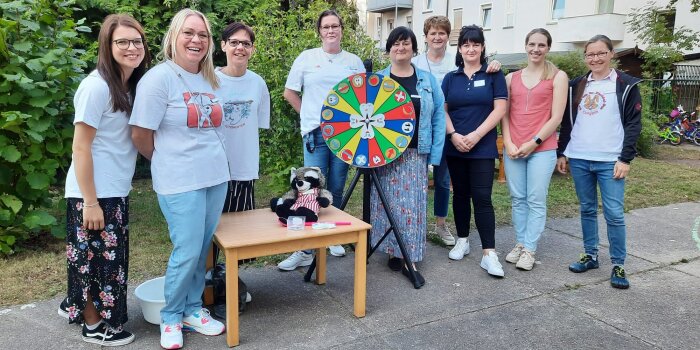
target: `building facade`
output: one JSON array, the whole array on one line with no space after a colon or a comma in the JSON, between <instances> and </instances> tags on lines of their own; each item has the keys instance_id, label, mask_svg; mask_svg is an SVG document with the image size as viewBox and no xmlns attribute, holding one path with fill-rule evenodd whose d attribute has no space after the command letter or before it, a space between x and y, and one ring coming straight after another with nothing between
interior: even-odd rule
<instances>
[{"instance_id":1,"label":"building facade","mask_svg":"<svg viewBox=\"0 0 700 350\"><path fill-rule=\"evenodd\" d=\"M450 43L454 52L459 30L463 25L476 24L484 28L488 52L500 54L524 53L524 37L531 29L539 27L547 29L553 36L552 52L580 50L588 39L597 34L604 34L611 38L616 50L636 48L645 49L633 33L629 32L625 22L634 9L643 7L649 0L366 0L367 35L378 41L379 46L383 47L388 33L396 26L407 26L415 32L420 42L424 42L423 23L426 18L435 15L443 15L449 17L453 28ZM675 6L675 10L664 14L670 26L677 30L683 26L700 32L700 12L690 13L690 0L679 0ZM664 6L668 4L668 0L656 0L657 5ZM700 52L700 42L696 47L687 54Z\"/></svg>"}]
</instances>

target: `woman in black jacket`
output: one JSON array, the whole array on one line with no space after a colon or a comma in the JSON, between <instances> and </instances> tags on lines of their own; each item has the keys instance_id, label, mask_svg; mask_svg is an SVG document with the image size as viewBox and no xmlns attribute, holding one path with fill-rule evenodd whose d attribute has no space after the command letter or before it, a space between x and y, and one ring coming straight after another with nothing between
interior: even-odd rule
<instances>
[{"instance_id":1,"label":"woman in black jacket","mask_svg":"<svg viewBox=\"0 0 700 350\"><path fill-rule=\"evenodd\" d=\"M641 96L637 85L641 80L609 67L614 54L611 40L603 35L596 35L587 42L584 49L585 62L590 69L588 73L571 81L567 106L561 126L558 148L557 170L562 174L566 173L567 157L580 205L582 229L585 253L578 260L569 266L570 271L578 273L600 267L597 257L599 240L597 218L597 188L600 189L604 215L607 225L610 255L612 264L611 283L612 287L625 289L629 287L624 268L626 253L626 229L624 219L624 193L625 179L629 172L631 162L636 154L636 143L641 131Z\"/></svg>"}]
</instances>

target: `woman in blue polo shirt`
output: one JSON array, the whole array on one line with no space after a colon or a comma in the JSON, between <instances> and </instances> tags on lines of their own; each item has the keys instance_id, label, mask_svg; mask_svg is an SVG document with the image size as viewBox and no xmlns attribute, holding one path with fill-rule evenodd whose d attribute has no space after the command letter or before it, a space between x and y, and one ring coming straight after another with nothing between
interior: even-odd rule
<instances>
[{"instance_id":1,"label":"woman in blue polo shirt","mask_svg":"<svg viewBox=\"0 0 700 350\"><path fill-rule=\"evenodd\" d=\"M504 273L495 251L495 215L491 199L495 160L498 155L496 144L497 135L495 127L505 113L508 94L505 78L502 72L486 73L485 41L483 30L475 25L462 27L458 40L459 48L455 63L459 68L445 76L442 87L445 97L447 141L445 143L445 153L453 185L453 209L458 237L455 246L449 253L449 259L460 260L470 251L468 239L470 226L471 214L470 198L473 204L475 221L481 239L483 254L480 265L491 275L502 277Z\"/></svg>"}]
</instances>

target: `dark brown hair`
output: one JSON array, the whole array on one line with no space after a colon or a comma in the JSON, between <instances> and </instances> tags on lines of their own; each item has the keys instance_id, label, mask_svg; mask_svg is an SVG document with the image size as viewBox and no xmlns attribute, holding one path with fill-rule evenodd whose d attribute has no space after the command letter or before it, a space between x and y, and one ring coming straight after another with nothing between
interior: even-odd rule
<instances>
[{"instance_id":1,"label":"dark brown hair","mask_svg":"<svg viewBox=\"0 0 700 350\"><path fill-rule=\"evenodd\" d=\"M106 82L109 88L112 104L112 112L125 111L129 116L132 109L134 96L137 84L140 79L145 73L151 59L143 29L139 22L129 15L123 14L111 14L105 18L100 30L98 37L98 48L97 69L100 75ZM144 56L142 62L133 72L127 81L126 87L122 82L122 71L118 63L114 60L112 40L112 35L118 26L129 27L138 31L144 43Z\"/></svg>"},{"instance_id":2,"label":"dark brown hair","mask_svg":"<svg viewBox=\"0 0 700 350\"><path fill-rule=\"evenodd\" d=\"M334 10L330 9L322 12L319 16L317 20L316 25L317 33L320 34L321 22L324 17L330 16L334 16L338 18L341 29L344 27L343 21L339 14Z\"/></svg>"},{"instance_id":3,"label":"dark brown hair","mask_svg":"<svg viewBox=\"0 0 700 350\"><path fill-rule=\"evenodd\" d=\"M230 24L222 31L221 38L222 41L227 41L231 36L239 31L243 31L249 35L251 43L255 43L255 35L251 27L241 22L234 22Z\"/></svg>"}]
</instances>

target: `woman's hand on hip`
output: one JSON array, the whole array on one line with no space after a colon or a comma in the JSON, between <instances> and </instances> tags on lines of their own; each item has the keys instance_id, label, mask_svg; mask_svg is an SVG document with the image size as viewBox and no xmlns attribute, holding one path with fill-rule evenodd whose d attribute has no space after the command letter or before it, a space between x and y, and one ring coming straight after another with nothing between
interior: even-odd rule
<instances>
[{"instance_id":1,"label":"woman's hand on hip","mask_svg":"<svg viewBox=\"0 0 700 350\"><path fill-rule=\"evenodd\" d=\"M91 230L102 230L105 226L104 214L102 209L99 204L93 207L87 207L83 206L82 213L83 211L83 224L84 228Z\"/></svg>"},{"instance_id":2,"label":"woman's hand on hip","mask_svg":"<svg viewBox=\"0 0 700 350\"><path fill-rule=\"evenodd\" d=\"M630 169L630 165L626 163L619 161L615 162L613 177L615 179L624 179L628 174Z\"/></svg>"}]
</instances>

